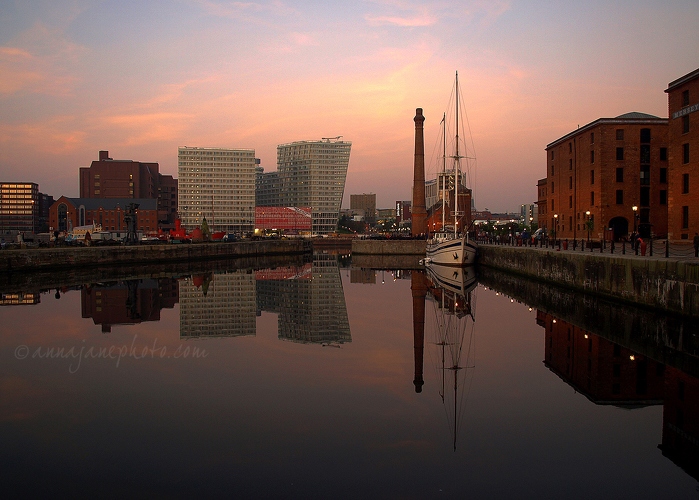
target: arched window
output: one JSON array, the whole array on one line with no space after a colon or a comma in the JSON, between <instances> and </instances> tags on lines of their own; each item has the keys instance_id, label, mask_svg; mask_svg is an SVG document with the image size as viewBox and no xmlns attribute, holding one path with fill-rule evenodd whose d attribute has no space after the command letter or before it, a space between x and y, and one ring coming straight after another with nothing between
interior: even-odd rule
<instances>
[{"instance_id":1,"label":"arched window","mask_svg":"<svg viewBox=\"0 0 699 500\"><path fill-rule=\"evenodd\" d=\"M79 208L79 218L78 225L82 226L86 225L85 218L85 208L82 204Z\"/></svg>"},{"instance_id":2,"label":"arched window","mask_svg":"<svg viewBox=\"0 0 699 500\"><path fill-rule=\"evenodd\" d=\"M65 203L61 203L58 207L57 211L58 219L58 231L67 231L67 206Z\"/></svg>"}]
</instances>

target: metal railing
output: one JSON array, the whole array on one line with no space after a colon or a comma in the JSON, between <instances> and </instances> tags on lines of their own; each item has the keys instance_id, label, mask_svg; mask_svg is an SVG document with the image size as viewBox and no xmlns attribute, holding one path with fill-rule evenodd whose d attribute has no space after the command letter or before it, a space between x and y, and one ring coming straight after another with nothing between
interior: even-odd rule
<instances>
[{"instance_id":1,"label":"metal railing","mask_svg":"<svg viewBox=\"0 0 699 500\"><path fill-rule=\"evenodd\" d=\"M504 236L481 236L476 239L480 243L509 246L541 248L554 249L558 251L581 252L595 252L605 254L635 255L651 257L666 258L692 259L697 257L697 252L691 241L683 242L673 242L666 239L639 239L635 242L627 241L619 241L575 239L559 239L548 237L536 240L535 239Z\"/></svg>"}]
</instances>

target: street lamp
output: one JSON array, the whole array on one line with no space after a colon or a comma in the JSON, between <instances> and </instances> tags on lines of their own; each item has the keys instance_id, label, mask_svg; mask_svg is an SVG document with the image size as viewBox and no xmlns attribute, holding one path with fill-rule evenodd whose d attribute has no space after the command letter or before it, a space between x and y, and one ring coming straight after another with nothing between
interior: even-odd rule
<instances>
[{"instance_id":1,"label":"street lamp","mask_svg":"<svg viewBox=\"0 0 699 500\"><path fill-rule=\"evenodd\" d=\"M638 232L637 231L637 221L638 215L637 210L638 212L638 208L636 205L632 206L632 207L634 222L634 233Z\"/></svg>"},{"instance_id":2,"label":"street lamp","mask_svg":"<svg viewBox=\"0 0 699 500\"><path fill-rule=\"evenodd\" d=\"M587 212L586 210L587 222L587 237L588 247L590 243L591 218L591 214L589 210Z\"/></svg>"},{"instance_id":3,"label":"street lamp","mask_svg":"<svg viewBox=\"0 0 699 500\"><path fill-rule=\"evenodd\" d=\"M558 213L554 214L554 245L556 244L556 240L558 239Z\"/></svg>"}]
</instances>

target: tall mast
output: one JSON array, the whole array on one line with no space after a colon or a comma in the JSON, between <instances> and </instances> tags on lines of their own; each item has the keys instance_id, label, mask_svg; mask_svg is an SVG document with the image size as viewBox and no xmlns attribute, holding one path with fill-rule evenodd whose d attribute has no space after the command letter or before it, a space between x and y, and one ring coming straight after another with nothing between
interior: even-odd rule
<instances>
[{"instance_id":1,"label":"tall mast","mask_svg":"<svg viewBox=\"0 0 699 500\"><path fill-rule=\"evenodd\" d=\"M454 212L454 230L456 235L458 232L458 216L459 212L458 207L459 203L458 198L458 186L460 181L459 176L460 168L459 145L459 97L458 74L458 70L456 73L456 95L455 99L456 107L456 143L454 171L455 179L455 189Z\"/></svg>"},{"instance_id":2,"label":"tall mast","mask_svg":"<svg viewBox=\"0 0 699 500\"><path fill-rule=\"evenodd\" d=\"M447 194L446 183L446 113L444 113L442 122L443 136L443 166L441 182L442 182L442 224L441 231L444 232L445 230L445 199Z\"/></svg>"}]
</instances>

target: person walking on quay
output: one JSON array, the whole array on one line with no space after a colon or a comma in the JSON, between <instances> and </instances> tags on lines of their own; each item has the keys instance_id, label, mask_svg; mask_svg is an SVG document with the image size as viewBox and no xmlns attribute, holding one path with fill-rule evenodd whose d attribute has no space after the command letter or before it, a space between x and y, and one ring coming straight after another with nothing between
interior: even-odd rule
<instances>
[{"instance_id":1,"label":"person walking on quay","mask_svg":"<svg viewBox=\"0 0 699 500\"><path fill-rule=\"evenodd\" d=\"M699 257L699 233L696 233L696 231L693 240L693 242L695 257Z\"/></svg>"}]
</instances>

